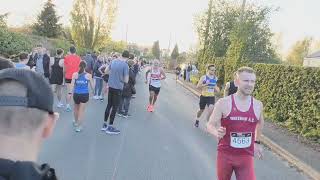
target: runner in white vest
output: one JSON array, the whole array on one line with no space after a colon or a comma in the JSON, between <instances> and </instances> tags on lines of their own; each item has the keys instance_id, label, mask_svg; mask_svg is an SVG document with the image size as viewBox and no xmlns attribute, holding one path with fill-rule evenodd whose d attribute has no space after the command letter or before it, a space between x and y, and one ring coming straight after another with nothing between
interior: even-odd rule
<instances>
[{"instance_id":1,"label":"runner in white vest","mask_svg":"<svg viewBox=\"0 0 320 180\"><path fill-rule=\"evenodd\" d=\"M160 67L160 63L159 60L154 60L153 64L149 70L147 70L146 75L146 79L145 83L148 84L149 84L149 94L150 92L149 100L149 104L147 108L148 113L149 112L153 112L154 110L154 105L156 101L160 91L161 85L161 80L165 79L166 77L164 70Z\"/></svg>"}]
</instances>

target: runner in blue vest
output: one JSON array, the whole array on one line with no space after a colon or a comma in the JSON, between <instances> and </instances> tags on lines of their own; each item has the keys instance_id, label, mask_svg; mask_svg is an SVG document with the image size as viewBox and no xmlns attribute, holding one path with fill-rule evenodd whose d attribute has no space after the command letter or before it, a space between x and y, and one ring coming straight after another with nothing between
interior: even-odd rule
<instances>
[{"instance_id":1,"label":"runner in blue vest","mask_svg":"<svg viewBox=\"0 0 320 180\"><path fill-rule=\"evenodd\" d=\"M79 133L82 129L82 119L85 108L85 106L89 99L89 83L92 91L93 91L93 86L92 75L86 72L85 73L86 63L85 61L81 61L79 67L79 71L73 74L72 76L71 89L73 89L73 93L74 105L74 119L73 124L75 127L75 131Z\"/></svg>"}]
</instances>

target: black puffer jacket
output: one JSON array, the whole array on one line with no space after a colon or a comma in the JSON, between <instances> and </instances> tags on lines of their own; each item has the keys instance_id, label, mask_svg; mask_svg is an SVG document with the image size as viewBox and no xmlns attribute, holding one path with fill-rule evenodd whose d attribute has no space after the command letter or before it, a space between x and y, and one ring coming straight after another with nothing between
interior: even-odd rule
<instances>
[{"instance_id":1,"label":"black puffer jacket","mask_svg":"<svg viewBox=\"0 0 320 180\"><path fill-rule=\"evenodd\" d=\"M55 170L51 168L46 164L44 164L40 166L32 162L27 162L19 161L15 162L10 160L4 159L0 159L0 180L57 180L57 178L55 174Z\"/></svg>"},{"instance_id":2,"label":"black puffer jacket","mask_svg":"<svg viewBox=\"0 0 320 180\"><path fill-rule=\"evenodd\" d=\"M134 72L132 68L130 68L129 71L129 79L128 83L125 83L124 86L122 93L122 96L125 97L131 97L133 93L134 94L135 94L134 90L135 82L136 84L135 76Z\"/></svg>"}]
</instances>

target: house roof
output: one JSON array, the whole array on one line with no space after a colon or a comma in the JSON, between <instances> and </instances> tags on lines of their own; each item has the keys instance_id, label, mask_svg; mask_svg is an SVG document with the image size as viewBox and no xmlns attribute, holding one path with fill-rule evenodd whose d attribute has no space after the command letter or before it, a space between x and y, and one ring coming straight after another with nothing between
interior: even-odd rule
<instances>
[{"instance_id":1,"label":"house roof","mask_svg":"<svg viewBox=\"0 0 320 180\"><path fill-rule=\"evenodd\" d=\"M311 54L306 57L308 58L320 58L320 51L318 51L316 52Z\"/></svg>"}]
</instances>

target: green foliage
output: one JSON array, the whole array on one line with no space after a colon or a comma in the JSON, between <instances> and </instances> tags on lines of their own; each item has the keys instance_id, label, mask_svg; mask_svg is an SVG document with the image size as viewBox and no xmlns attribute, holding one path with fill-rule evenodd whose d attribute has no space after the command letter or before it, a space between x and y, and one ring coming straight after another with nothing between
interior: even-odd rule
<instances>
[{"instance_id":1,"label":"green foliage","mask_svg":"<svg viewBox=\"0 0 320 180\"><path fill-rule=\"evenodd\" d=\"M208 11L200 15L195 21L200 42L203 47L205 56L214 57L226 57L230 48L242 49L245 52L240 52L241 58L257 63L278 63L279 59L271 42L273 33L272 35L271 30L270 31L268 18L272 11L270 8L251 4L243 11L241 7L231 2L220 0L215 0L211 8L209 5Z\"/></svg>"},{"instance_id":2,"label":"green foliage","mask_svg":"<svg viewBox=\"0 0 320 180\"><path fill-rule=\"evenodd\" d=\"M197 84L200 78L199 74L197 75L191 75L190 78L191 83L195 85Z\"/></svg>"},{"instance_id":3,"label":"green foliage","mask_svg":"<svg viewBox=\"0 0 320 180\"><path fill-rule=\"evenodd\" d=\"M8 57L12 55L20 53L22 51L30 51L32 47L32 41L26 36L22 34L18 33L11 32L6 29L4 29L0 28L0 54L2 54L4 56Z\"/></svg>"},{"instance_id":4,"label":"green foliage","mask_svg":"<svg viewBox=\"0 0 320 180\"><path fill-rule=\"evenodd\" d=\"M176 44L171 54L171 58L175 60L176 59L179 57L179 52L178 45Z\"/></svg>"},{"instance_id":5,"label":"green foliage","mask_svg":"<svg viewBox=\"0 0 320 180\"><path fill-rule=\"evenodd\" d=\"M37 21L33 26L34 32L34 34L51 38L56 38L61 34L62 26L62 25L58 23L60 17L58 17L56 13L55 6L52 2L52 0L48 0L45 4L43 9L39 15Z\"/></svg>"},{"instance_id":6,"label":"green foliage","mask_svg":"<svg viewBox=\"0 0 320 180\"><path fill-rule=\"evenodd\" d=\"M186 52L182 52L182 54L181 52L177 58L177 63L180 64L185 63L189 60L187 56L188 56L188 53Z\"/></svg>"},{"instance_id":7,"label":"green foliage","mask_svg":"<svg viewBox=\"0 0 320 180\"><path fill-rule=\"evenodd\" d=\"M235 70L241 66L249 66L255 69L257 73L257 78L256 87L254 92L254 96L263 102L265 110L265 114L267 118L282 125L288 129L301 135L315 140L320 138L320 68L308 68L296 66L292 66L271 64L259 64L247 63L238 59L238 65L235 59L224 60L223 58L210 58L201 62L207 62L214 63L216 67L216 74L219 78L218 85L221 86L227 82L222 80L230 80ZM240 57L238 52L234 50L234 58ZM204 74L204 68L201 69L201 74ZM204 64L200 66L204 67ZM229 63L230 61L234 63Z\"/></svg>"},{"instance_id":8,"label":"green foliage","mask_svg":"<svg viewBox=\"0 0 320 180\"><path fill-rule=\"evenodd\" d=\"M0 28L7 28L7 18L9 14L7 13L3 14L0 14Z\"/></svg>"},{"instance_id":9,"label":"green foliage","mask_svg":"<svg viewBox=\"0 0 320 180\"><path fill-rule=\"evenodd\" d=\"M73 44L75 44L72 38L71 28L69 27L63 27L62 31L61 34L62 32L62 37Z\"/></svg>"},{"instance_id":10,"label":"green foliage","mask_svg":"<svg viewBox=\"0 0 320 180\"><path fill-rule=\"evenodd\" d=\"M52 57L54 55L57 48L59 48L63 49L65 54L68 52L69 52L69 50L72 44L69 42L65 40L59 39L52 39L49 41L52 45L52 50L51 48L52 55L51 53ZM77 48L78 54L80 54L79 52L79 48L78 50Z\"/></svg>"},{"instance_id":11,"label":"green foliage","mask_svg":"<svg viewBox=\"0 0 320 180\"><path fill-rule=\"evenodd\" d=\"M141 55L141 50L138 45L134 43L130 43L129 45L128 43L128 48L129 52L135 55L136 57Z\"/></svg>"},{"instance_id":12,"label":"green foliage","mask_svg":"<svg viewBox=\"0 0 320 180\"><path fill-rule=\"evenodd\" d=\"M113 26L117 9L117 0L75 0L73 5L73 9L71 12L71 30L72 38L77 46L78 47L83 47L89 49L95 50L103 48L108 42L110 38L109 36Z\"/></svg>"},{"instance_id":13,"label":"green foliage","mask_svg":"<svg viewBox=\"0 0 320 180\"><path fill-rule=\"evenodd\" d=\"M305 38L301 41L297 41L293 46L287 58L287 60L290 64L294 65L298 65L302 66L303 64L304 57L306 57L308 55L310 47L311 47L312 39L307 37L308 38Z\"/></svg>"},{"instance_id":14,"label":"green foliage","mask_svg":"<svg viewBox=\"0 0 320 180\"><path fill-rule=\"evenodd\" d=\"M23 51L28 52L30 52L32 48L36 47L39 44L41 44L47 49L51 52L51 55L54 55L57 48L63 48L66 54L69 50L71 44L70 42L64 39L52 39L44 37L33 35L28 35L20 33L10 31L7 29L1 29L0 27L0 54L6 57L14 56L18 54ZM79 55L82 50L81 48L77 48Z\"/></svg>"},{"instance_id":15,"label":"green foliage","mask_svg":"<svg viewBox=\"0 0 320 180\"><path fill-rule=\"evenodd\" d=\"M160 59L160 55L161 53L159 43L159 41L155 41L152 48L152 53L155 58Z\"/></svg>"},{"instance_id":16,"label":"green foliage","mask_svg":"<svg viewBox=\"0 0 320 180\"><path fill-rule=\"evenodd\" d=\"M263 102L266 116L275 122L279 122L290 130L309 138L319 139L320 137L320 69L316 68L309 68L289 66L279 65L255 64L252 66L257 72L257 77L256 89L254 93L255 97Z\"/></svg>"},{"instance_id":17,"label":"green foliage","mask_svg":"<svg viewBox=\"0 0 320 180\"><path fill-rule=\"evenodd\" d=\"M243 26L238 26L238 28L234 30L232 34L231 35L231 44L229 47L225 64L226 64L225 69L226 74L225 78L225 82L232 80L233 76L233 72L234 72L243 64L248 62L245 58L245 53L247 49L246 48L248 43L247 40L248 35L247 29Z\"/></svg>"},{"instance_id":18,"label":"green foliage","mask_svg":"<svg viewBox=\"0 0 320 180\"><path fill-rule=\"evenodd\" d=\"M224 70L225 65L224 67L225 59L223 58L215 58L214 61L213 65L214 64L216 68L216 76L218 77L218 81L217 83L220 88L224 86L225 82L224 80L225 74L225 68Z\"/></svg>"},{"instance_id":19,"label":"green foliage","mask_svg":"<svg viewBox=\"0 0 320 180\"><path fill-rule=\"evenodd\" d=\"M225 56L227 50L230 43L229 36L239 16L240 10L236 7L230 3L221 0L217 0L210 6L207 11L202 14L198 16L195 22L197 28L197 32L200 39L200 43L205 46L206 51L210 52L210 56L221 57Z\"/></svg>"},{"instance_id":20,"label":"green foliage","mask_svg":"<svg viewBox=\"0 0 320 180\"><path fill-rule=\"evenodd\" d=\"M104 48L103 48L100 50L108 53L115 52L117 52L122 53L127 47L127 46L126 42L122 41L113 41L110 39L106 44Z\"/></svg>"}]
</instances>

